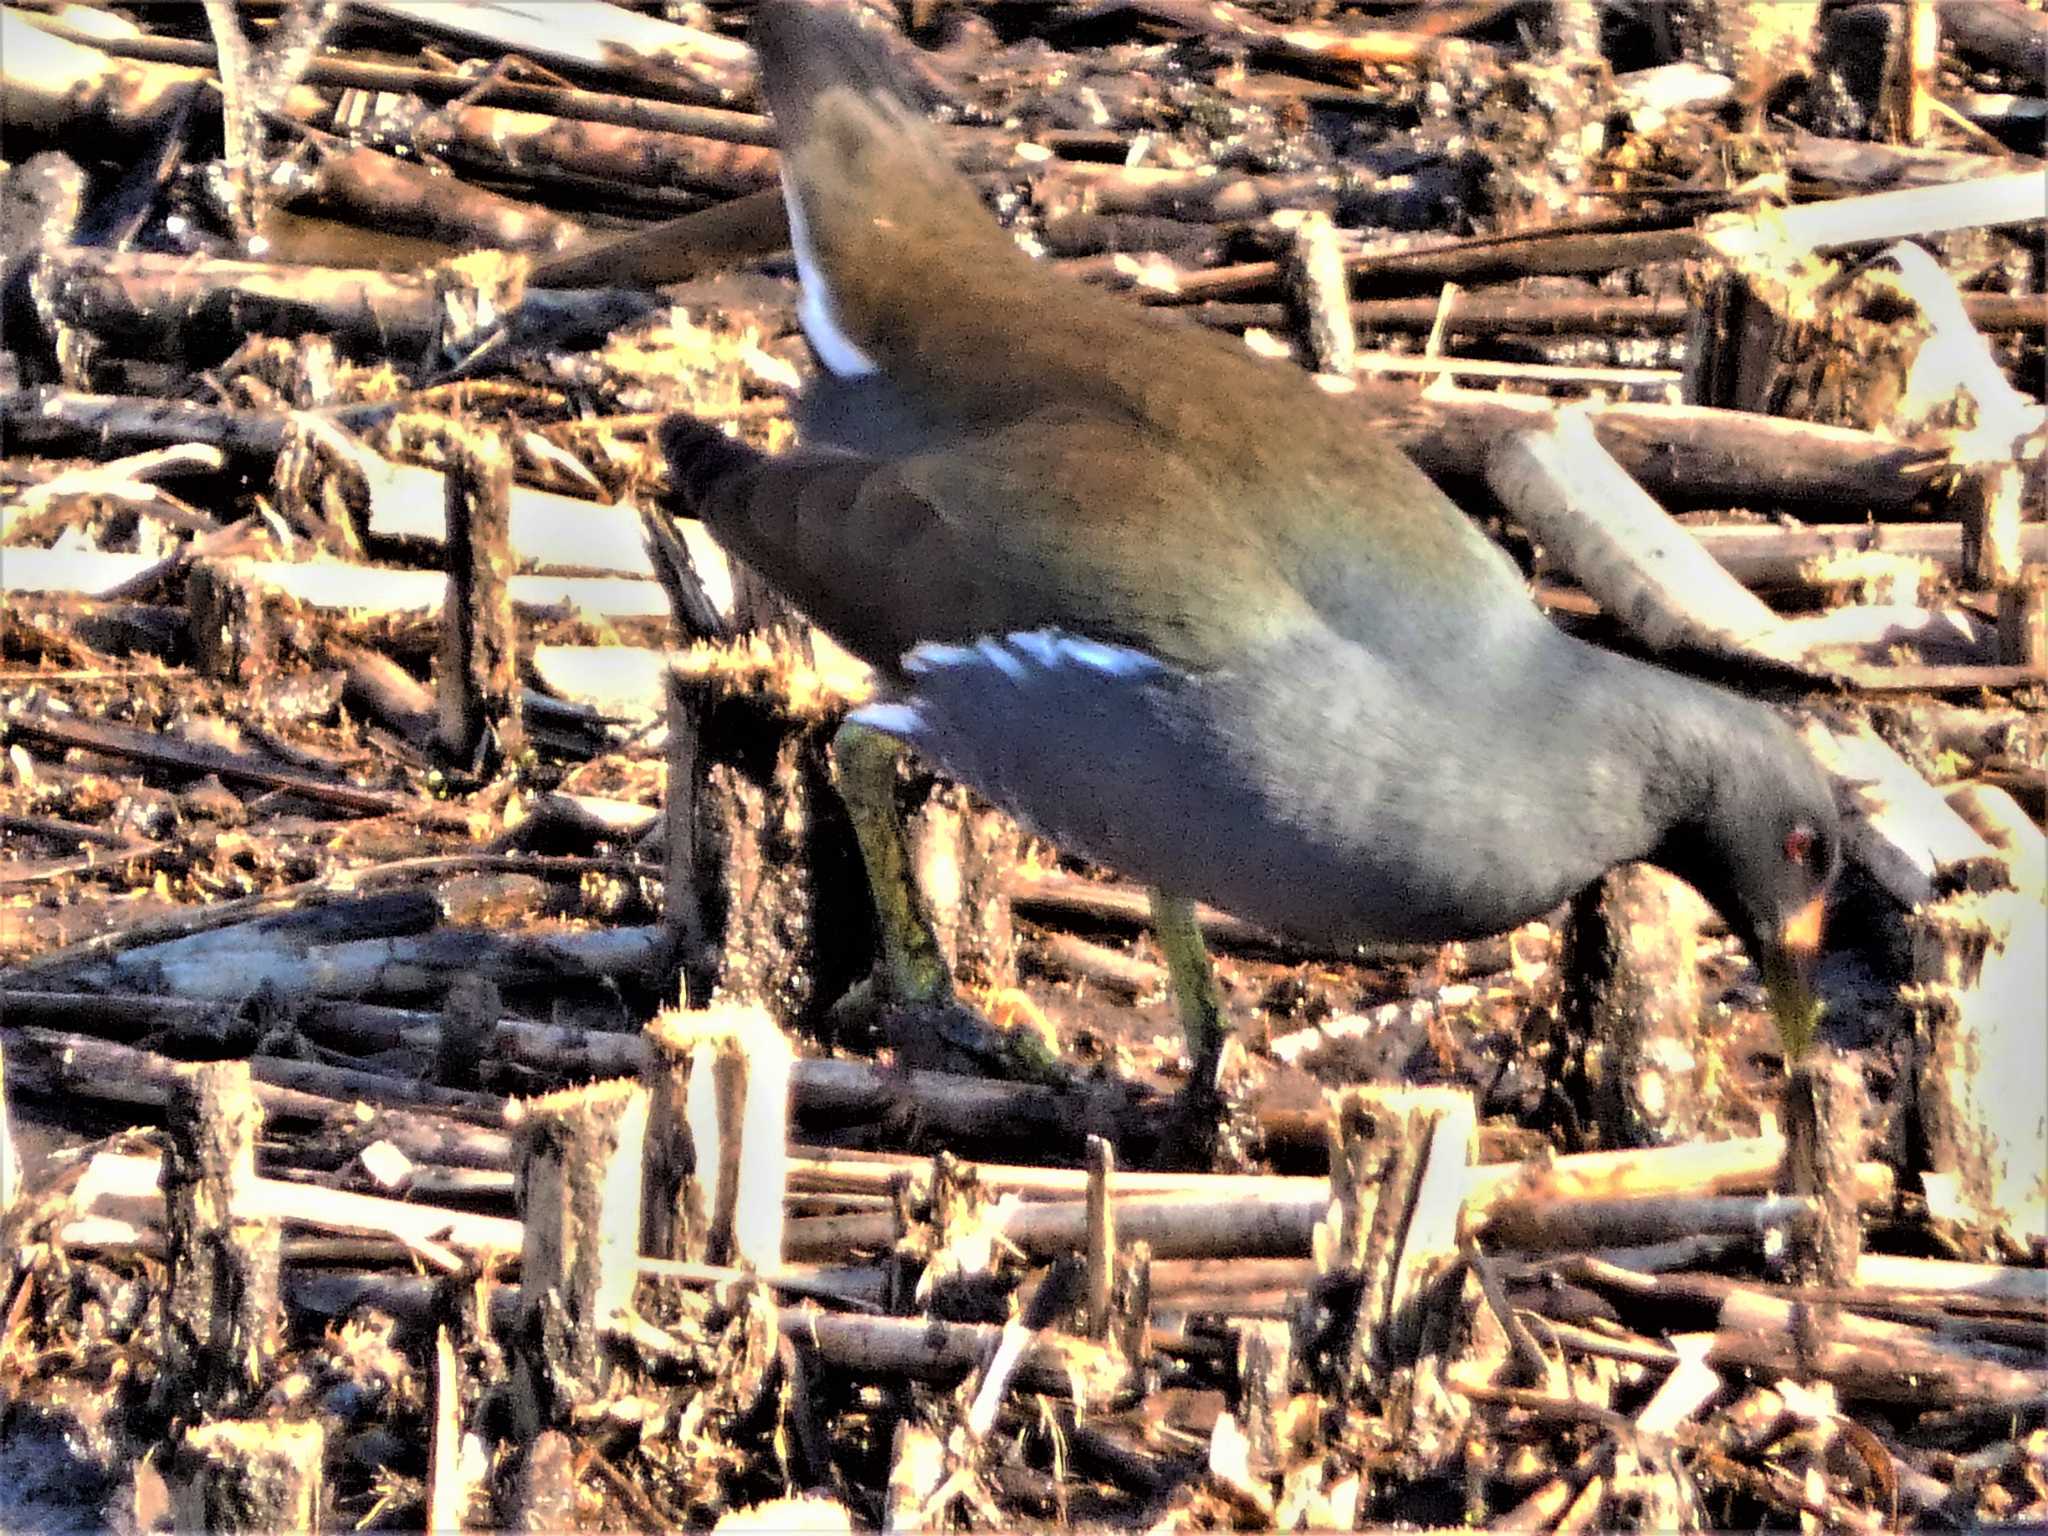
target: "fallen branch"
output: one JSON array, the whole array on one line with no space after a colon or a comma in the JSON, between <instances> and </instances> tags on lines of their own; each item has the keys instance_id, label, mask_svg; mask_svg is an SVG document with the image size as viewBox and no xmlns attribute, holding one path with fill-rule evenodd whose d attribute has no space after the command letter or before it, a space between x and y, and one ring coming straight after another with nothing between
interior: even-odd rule
<instances>
[{"instance_id":1,"label":"fallen branch","mask_svg":"<svg viewBox=\"0 0 2048 1536\"><path fill-rule=\"evenodd\" d=\"M547 0L543 5L499 0L452 10L434 0L363 0L365 9L435 35L451 36L491 52L518 55L586 73L594 73L654 87L662 94L674 94L691 81L725 95L746 86L753 53L743 41L592 0Z\"/></svg>"},{"instance_id":2,"label":"fallen branch","mask_svg":"<svg viewBox=\"0 0 2048 1536\"><path fill-rule=\"evenodd\" d=\"M16 1089L51 1097L161 1109L167 1102L181 1064L155 1052L36 1029L8 1029L0 1033L5 1040L9 1073ZM364 1143L387 1139L415 1163L504 1170L510 1166L510 1143L504 1133L470 1125L443 1114L397 1107L359 1116L354 1100L338 1100L262 1081L267 1070L265 1057L251 1059L256 1096L268 1120L289 1119L340 1130Z\"/></svg>"},{"instance_id":3,"label":"fallen branch","mask_svg":"<svg viewBox=\"0 0 2048 1536\"><path fill-rule=\"evenodd\" d=\"M375 790L263 762L245 754L118 726L37 712L24 712L8 716L4 729L11 736L68 750L85 750L192 775L216 774L223 778L292 792L315 802L363 814L386 815L411 812L431 821L441 809L432 802L401 792Z\"/></svg>"},{"instance_id":4,"label":"fallen branch","mask_svg":"<svg viewBox=\"0 0 2048 1536\"><path fill-rule=\"evenodd\" d=\"M1503 443L1487 462L1488 482L1504 504L1585 589L1654 650L1690 649L1791 663L1802 659L1796 651L1768 643L1781 624L1774 613L1732 578L1638 486L1600 444L1586 412L1561 410L1547 428L1520 433Z\"/></svg>"},{"instance_id":5,"label":"fallen branch","mask_svg":"<svg viewBox=\"0 0 2048 1536\"><path fill-rule=\"evenodd\" d=\"M1792 527L1746 524L1690 527L1689 533L1735 579L1750 587L1804 586L1815 583L1815 563L1829 556L1868 551L1959 567L1964 560L1965 536L1961 523L1909 523L1821 524ZM2030 561L2048 560L2048 525L2034 524L2021 529L2023 557Z\"/></svg>"},{"instance_id":6,"label":"fallen branch","mask_svg":"<svg viewBox=\"0 0 2048 1536\"><path fill-rule=\"evenodd\" d=\"M1703 248L1730 259L1840 249L1857 245L1880 244L1979 227L2021 224L2042 219L2041 177L2038 171L2020 171L1992 177L1831 200L1757 213L1731 213L1706 220L1699 237Z\"/></svg>"},{"instance_id":7,"label":"fallen branch","mask_svg":"<svg viewBox=\"0 0 2048 1536\"><path fill-rule=\"evenodd\" d=\"M451 105L426 116L413 131L414 144L423 152L499 177L541 173L599 178L623 186L694 190L732 196L778 185L778 153L772 149L671 132L554 117L495 106Z\"/></svg>"},{"instance_id":8,"label":"fallen branch","mask_svg":"<svg viewBox=\"0 0 2048 1536\"><path fill-rule=\"evenodd\" d=\"M1946 455L1940 449L1841 428L1710 407L1615 403L1587 411L1600 444L1650 493L1669 506L1809 505L1837 512L1847 504L1881 515L1908 512L1934 489ZM1433 475L1467 477L1485 464L1494 445L1518 429L1546 427L1562 408L1550 400L1512 394L1453 391L1427 393L1388 386L1363 385L1350 397Z\"/></svg>"},{"instance_id":9,"label":"fallen branch","mask_svg":"<svg viewBox=\"0 0 2048 1536\"><path fill-rule=\"evenodd\" d=\"M1846 1396L1925 1408L1963 1404L2021 1403L2048 1396L2048 1369L2023 1369L1944 1349L1932 1334L1895 1327L1882 1328L1874 1339L1869 1328L1846 1327L1841 1320L1816 1317L1812 1309L1746 1292L1737 1292L1728 1299L1707 1361L1717 1367L1832 1382Z\"/></svg>"},{"instance_id":10,"label":"fallen branch","mask_svg":"<svg viewBox=\"0 0 2048 1536\"><path fill-rule=\"evenodd\" d=\"M1994 849L1946 802L1942 795L1866 726L1852 734L1814 719L1802 724L1801 737L1835 782L1838 799L1845 801L1847 850L1902 906L1911 909L1934 899L1936 880L1944 867L1997 857Z\"/></svg>"},{"instance_id":11,"label":"fallen branch","mask_svg":"<svg viewBox=\"0 0 2048 1536\"><path fill-rule=\"evenodd\" d=\"M447 579L443 572L366 566L336 561L291 562L230 559L219 562L222 570L236 578L259 583L316 608L378 616L439 611L445 599ZM142 555L107 551L10 547L0 566L0 593L77 592L98 597L115 593L163 563ZM531 613L567 609L603 618L668 618L671 609L664 589L652 579L516 575L508 581L514 606Z\"/></svg>"},{"instance_id":12,"label":"fallen branch","mask_svg":"<svg viewBox=\"0 0 2048 1536\"><path fill-rule=\"evenodd\" d=\"M535 203L526 202L431 171L427 166L364 147L343 147L339 141L313 141L315 158L311 167L290 183L278 205L295 210L313 209L346 215L348 222L439 243L457 252L472 250L537 254L563 251L584 243L589 236L581 225Z\"/></svg>"},{"instance_id":13,"label":"fallen branch","mask_svg":"<svg viewBox=\"0 0 2048 1536\"><path fill-rule=\"evenodd\" d=\"M433 101L464 99L474 105L493 105L574 120L610 123L653 131L696 135L735 144L774 145L774 127L765 115L509 79L497 74L480 80L463 71L405 66L378 61L327 56L312 60L302 77L307 84L412 95ZM30 24L66 40L91 46L113 57L155 61L205 70L217 68L217 55L211 44L169 36L104 37L71 27L61 17L31 13L24 17Z\"/></svg>"}]
</instances>

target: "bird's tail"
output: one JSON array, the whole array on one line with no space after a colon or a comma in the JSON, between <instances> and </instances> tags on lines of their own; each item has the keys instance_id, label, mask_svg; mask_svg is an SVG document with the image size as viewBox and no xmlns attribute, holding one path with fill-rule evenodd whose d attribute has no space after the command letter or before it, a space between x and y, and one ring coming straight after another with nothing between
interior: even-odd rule
<instances>
[{"instance_id":1,"label":"bird's tail","mask_svg":"<svg viewBox=\"0 0 2048 1536\"><path fill-rule=\"evenodd\" d=\"M694 512L695 503L723 478L763 461L765 454L725 432L718 424L680 412L665 417L658 430L658 441L668 468L672 496L688 503L682 510Z\"/></svg>"},{"instance_id":2,"label":"bird's tail","mask_svg":"<svg viewBox=\"0 0 2048 1536\"><path fill-rule=\"evenodd\" d=\"M763 94L775 117L793 249L803 289L798 311L806 333L829 372L845 377L918 370L934 343L932 273L941 262L960 281L984 280L1003 293L1024 259L959 172L922 111L906 77L879 42L843 12L803 0L764 0L750 33L758 58Z\"/></svg>"},{"instance_id":3,"label":"bird's tail","mask_svg":"<svg viewBox=\"0 0 2048 1536\"><path fill-rule=\"evenodd\" d=\"M668 510L679 515L701 518L720 487L763 461L766 455L729 435L716 424L681 412L667 416L658 429L658 442L667 466L669 490L664 502Z\"/></svg>"},{"instance_id":4,"label":"bird's tail","mask_svg":"<svg viewBox=\"0 0 2048 1536\"><path fill-rule=\"evenodd\" d=\"M810 0L768 0L757 9L749 34L759 62L762 90L784 144L811 138L817 129L813 114L816 104L832 91L848 91L891 120L915 125L915 131L924 136L923 103L903 71L891 60L878 40L844 11Z\"/></svg>"}]
</instances>

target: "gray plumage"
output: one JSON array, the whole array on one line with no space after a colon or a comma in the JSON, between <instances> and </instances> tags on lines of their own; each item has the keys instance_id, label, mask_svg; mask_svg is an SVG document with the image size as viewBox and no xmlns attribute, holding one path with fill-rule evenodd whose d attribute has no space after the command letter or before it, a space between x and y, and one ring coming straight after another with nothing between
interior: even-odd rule
<instances>
[{"instance_id":1,"label":"gray plumage","mask_svg":"<svg viewBox=\"0 0 2048 1536\"><path fill-rule=\"evenodd\" d=\"M1028 261L998 229L888 82L887 64L848 19L791 0L769 0L755 24L765 90L783 133L784 173L816 350L844 376L821 379L800 408L807 447L770 459L684 417L662 432L679 500L825 628L886 674L893 693L868 715L1072 850L1275 929L1320 941L1437 940L1495 932L1541 913L1619 861L1650 857L1697 885L1751 943L1769 949L1824 888L1835 860L1836 816L1826 782L1781 721L1755 702L1580 644L1541 617L1511 563L1352 403L1221 338L1166 323Z\"/></svg>"}]
</instances>

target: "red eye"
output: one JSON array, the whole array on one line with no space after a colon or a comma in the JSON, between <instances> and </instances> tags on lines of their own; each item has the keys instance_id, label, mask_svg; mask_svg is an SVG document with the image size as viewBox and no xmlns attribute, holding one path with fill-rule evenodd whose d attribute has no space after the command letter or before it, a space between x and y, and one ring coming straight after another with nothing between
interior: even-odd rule
<instances>
[{"instance_id":1,"label":"red eye","mask_svg":"<svg viewBox=\"0 0 2048 1536\"><path fill-rule=\"evenodd\" d=\"M1794 865L1803 866L1809 862L1814 849L1816 837L1812 828L1801 824L1788 832L1784 841L1785 858Z\"/></svg>"}]
</instances>

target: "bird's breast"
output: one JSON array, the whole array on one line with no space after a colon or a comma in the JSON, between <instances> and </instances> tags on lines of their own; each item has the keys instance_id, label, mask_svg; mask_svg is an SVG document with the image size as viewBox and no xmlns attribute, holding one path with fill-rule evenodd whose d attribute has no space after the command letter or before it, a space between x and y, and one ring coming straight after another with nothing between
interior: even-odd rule
<instances>
[{"instance_id":1,"label":"bird's breast","mask_svg":"<svg viewBox=\"0 0 2048 1536\"><path fill-rule=\"evenodd\" d=\"M1556 876L1530 867L1518 846L1539 814L1512 776L1480 771L1491 755L1453 747L1448 735L1463 728L1428 691L1357 646L1319 631L1196 675L1134 650L1043 631L913 652L906 690L860 717L901 738L1060 846L1151 884L1211 902L1257 925L1318 943L1429 942L1495 932L1548 908L1559 896Z\"/></svg>"}]
</instances>

